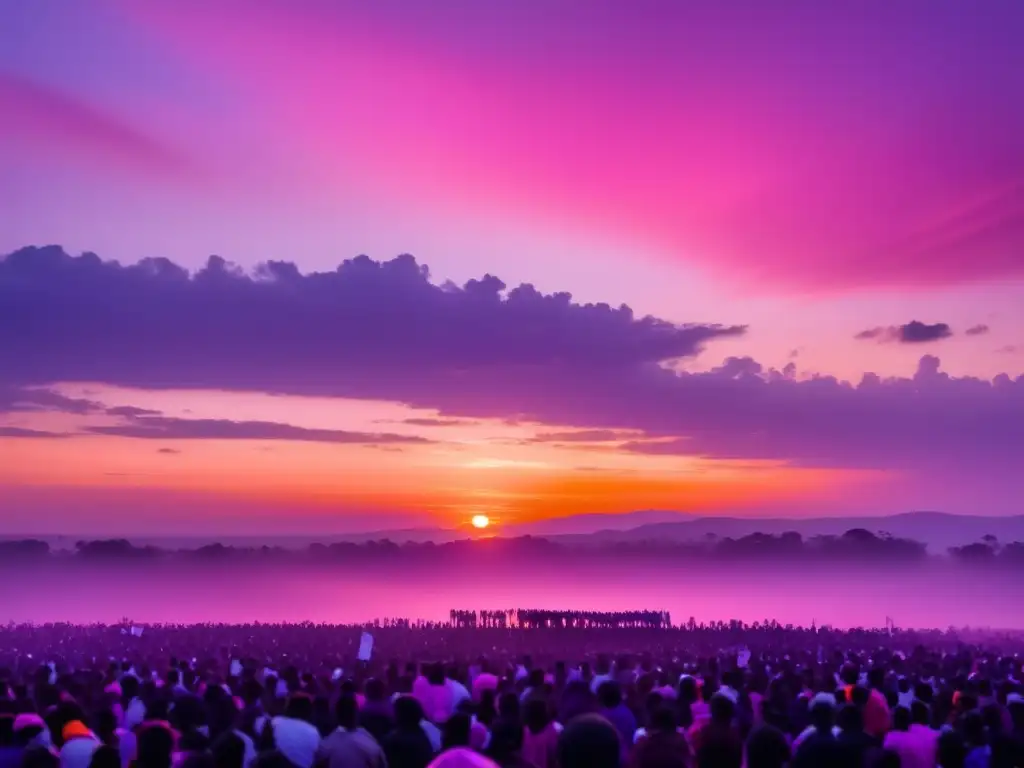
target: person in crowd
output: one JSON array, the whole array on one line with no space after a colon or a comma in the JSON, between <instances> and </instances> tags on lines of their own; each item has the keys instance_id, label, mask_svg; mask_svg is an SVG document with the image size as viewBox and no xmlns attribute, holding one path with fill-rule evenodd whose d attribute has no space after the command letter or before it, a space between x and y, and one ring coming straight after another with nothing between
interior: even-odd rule
<instances>
[{"instance_id":1,"label":"person in crowd","mask_svg":"<svg viewBox=\"0 0 1024 768\"><path fill-rule=\"evenodd\" d=\"M387 763L383 749L370 733L358 725L358 704L354 694L344 694L338 699L335 709L337 728L320 743L316 755L316 763L327 768L385 768Z\"/></svg>"},{"instance_id":2,"label":"person in crowd","mask_svg":"<svg viewBox=\"0 0 1024 768\"><path fill-rule=\"evenodd\" d=\"M526 701L523 707L523 740L522 753L525 759L537 768L557 768L557 746L561 727L551 718L547 699L535 695Z\"/></svg>"},{"instance_id":3,"label":"person in crowd","mask_svg":"<svg viewBox=\"0 0 1024 768\"><path fill-rule=\"evenodd\" d=\"M745 748L746 754L746 768L785 768L789 763L792 756L791 747L784 733L774 726L767 724L763 724L754 728L748 737Z\"/></svg>"},{"instance_id":4,"label":"person in crowd","mask_svg":"<svg viewBox=\"0 0 1024 768\"><path fill-rule=\"evenodd\" d=\"M599 713L613 725L619 735L621 755L623 762L632 744L637 728L636 717L623 700L621 687L617 681L609 680L601 684L597 690L597 694L600 705Z\"/></svg>"},{"instance_id":5,"label":"person in crowd","mask_svg":"<svg viewBox=\"0 0 1024 768\"><path fill-rule=\"evenodd\" d=\"M663 705L652 712L646 729L640 729L629 763L634 768L689 768L691 761L690 747L684 733L677 725L675 710L669 706Z\"/></svg>"},{"instance_id":6,"label":"person in crowd","mask_svg":"<svg viewBox=\"0 0 1024 768\"><path fill-rule=\"evenodd\" d=\"M494 762L502 768L539 768L524 757L523 752L523 728L518 719L498 718L491 730L490 738L486 753Z\"/></svg>"},{"instance_id":7,"label":"person in crowd","mask_svg":"<svg viewBox=\"0 0 1024 768\"><path fill-rule=\"evenodd\" d=\"M414 697L402 695L394 701L395 725L391 732L384 738L382 745L389 768L425 768L431 762L435 751L422 726L424 715L422 707Z\"/></svg>"},{"instance_id":8,"label":"person in crowd","mask_svg":"<svg viewBox=\"0 0 1024 768\"><path fill-rule=\"evenodd\" d=\"M387 689L383 680L378 678L371 678L365 685L366 702L360 710L358 716L360 726L373 736L378 743L382 742L384 738L394 727L394 717L392 703L387 694Z\"/></svg>"},{"instance_id":9,"label":"person in crowd","mask_svg":"<svg viewBox=\"0 0 1024 768\"><path fill-rule=\"evenodd\" d=\"M570 721L560 735L558 745L558 768L620 768L623 764L621 758L621 739L617 730L608 720L597 714L584 714Z\"/></svg>"},{"instance_id":10,"label":"person in crowd","mask_svg":"<svg viewBox=\"0 0 1024 768\"><path fill-rule=\"evenodd\" d=\"M741 768L743 760L743 745L735 722L736 708L732 696L727 693L719 692L710 697L710 720L695 734L695 745L696 763L699 768Z\"/></svg>"}]
</instances>

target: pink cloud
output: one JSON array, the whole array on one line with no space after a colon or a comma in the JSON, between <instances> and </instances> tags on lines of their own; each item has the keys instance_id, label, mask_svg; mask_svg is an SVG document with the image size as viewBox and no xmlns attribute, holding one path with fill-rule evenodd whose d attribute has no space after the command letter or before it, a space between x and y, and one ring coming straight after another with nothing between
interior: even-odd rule
<instances>
[{"instance_id":1,"label":"pink cloud","mask_svg":"<svg viewBox=\"0 0 1024 768\"><path fill-rule=\"evenodd\" d=\"M679 13L665 15L657 29L639 28L638 14L624 12L574 18L581 9L572 3L546 22L562 33L547 33L534 58L488 55L475 37L495 34L495 47L509 46L505 38L533 34L528 25L496 31L502 19L449 19L455 31L444 37L399 22L418 7L405 2L390 19L274 2L255 8L232 0L158 8L131 6L131 13L160 29L189 61L208 62L234 81L284 134L301 137L328 177L348 184L356 177L430 204L493 208L634 237L745 282L820 292L876 285L935 285L1024 274L1024 112L1002 97L1018 85L1019 75L995 66L940 17L924 33L962 57L961 72L947 73L926 38L915 60L899 35L919 25L910 15L881 14L891 36L870 40L837 15L806 13L792 34ZM560 43L579 58L549 52ZM999 51L1004 40L986 40Z\"/></svg>"}]
</instances>

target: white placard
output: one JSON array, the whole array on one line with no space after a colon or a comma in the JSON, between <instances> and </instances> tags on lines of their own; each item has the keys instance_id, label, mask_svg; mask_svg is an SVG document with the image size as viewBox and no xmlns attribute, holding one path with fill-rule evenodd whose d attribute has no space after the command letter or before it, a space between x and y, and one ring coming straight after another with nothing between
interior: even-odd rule
<instances>
[{"instance_id":1,"label":"white placard","mask_svg":"<svg viewBox=\"0 0 1024 768\"><path fill-rule=\"evenodd\" d=\"M739 651L737 658L737 666L740 668L746 668L748 665L751 657L751 653L748 649L744 648Z\"/></svg>"},{"instance_id":2,"label":"white placard","mask_svg":"<svg viewBox=\"0 0 1024 768\"><path fill-rule=\"evenodd\" d=\"M372 653L374 641L373 636L367 632L363 632L361 636L357 658L361 661L366 662L370 660Z\"/></svg>"}]
</instances>

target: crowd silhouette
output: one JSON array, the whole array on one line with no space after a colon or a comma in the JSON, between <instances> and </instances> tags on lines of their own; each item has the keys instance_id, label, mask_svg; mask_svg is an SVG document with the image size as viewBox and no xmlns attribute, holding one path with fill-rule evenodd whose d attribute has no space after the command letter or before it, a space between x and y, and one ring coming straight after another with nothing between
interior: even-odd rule
<instances>
[{"instance_id":1,"label":"crowd silhouette","mask_svg":"<svg viewBox=\"0 0 1024 768\"><path fill-rule=\"evenodd\" d=\"M452 610L449 615L451 626L467 628L482 627L497 628L516 627L526 629L552 628L605 629L632 628L665 629L672 627L669 612L643 610L614 612L531 609L520 609L502 610Z\"/></svg>"}]
</instances>

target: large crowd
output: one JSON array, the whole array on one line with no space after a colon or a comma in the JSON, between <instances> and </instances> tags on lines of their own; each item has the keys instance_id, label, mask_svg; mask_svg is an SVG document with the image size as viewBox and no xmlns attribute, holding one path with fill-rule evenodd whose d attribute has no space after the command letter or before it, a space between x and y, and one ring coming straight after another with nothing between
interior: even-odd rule
<instances>
[{"instance_id":1,"label":"large crowd","mask_svg":"<svg viewBox=\"0 0 1024 768\"><path fill-rule=\"evenodd\" d=\"M0 628L0 768L411 768L475 766L479 768L805 768L811 766L881 768L1024 768L1024 686L1021 669L1024 635L986 631L920 631L783 626L773 621L670 625L667 614L526 614L522 624L511 611L453 612L448 623L388 619L364 626L309 624L193 625L11 625Z\"/></svg>"}]
</instances>

